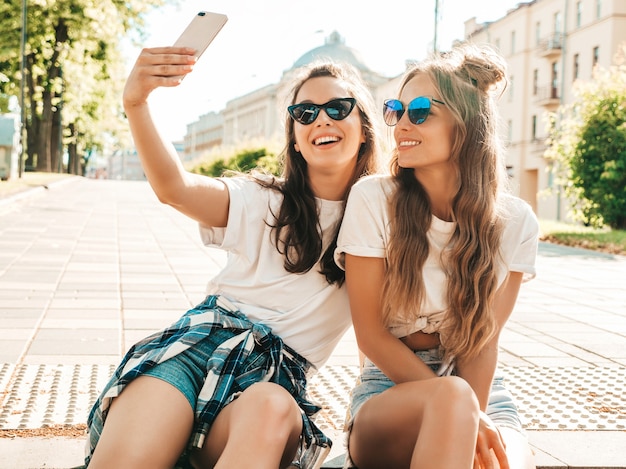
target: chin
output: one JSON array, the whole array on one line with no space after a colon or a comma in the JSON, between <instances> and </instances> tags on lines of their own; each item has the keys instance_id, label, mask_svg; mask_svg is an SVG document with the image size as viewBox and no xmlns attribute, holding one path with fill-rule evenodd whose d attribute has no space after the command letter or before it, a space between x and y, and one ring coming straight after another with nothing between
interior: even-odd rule
<instances>
[{"instance_id":1,"label":"chin","mask_svg":"<svg viewBox=\"0 0 626 469\"><path fill-rule=\"evenodd\" d=\"M398 158L398 166L402 168L409 169L414 168L417 166L413 162L406 159L400 158Z\"/></svg>"}]
</instances>

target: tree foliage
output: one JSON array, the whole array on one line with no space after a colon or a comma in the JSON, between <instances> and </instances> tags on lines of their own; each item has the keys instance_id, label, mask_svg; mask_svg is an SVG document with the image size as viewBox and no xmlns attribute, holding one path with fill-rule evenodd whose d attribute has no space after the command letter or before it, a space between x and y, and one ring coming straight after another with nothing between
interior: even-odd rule
<instances>
[{"instance_id":1,"label":"tree foliage","mask_svg":"<svg viewBox=\"0 0 626 469\"><path fill-rule=\"evenodd\" d=\"M61 167L64 146L69 156L68 172L81 174L84 161L93 150L101 149L113 142L124 138L125 126L120 102L125 73L125 68L120 39L136 33L141 35L146 13L152 8L164 4L165 0L28 0L23 77L21 64L22 0L4 0L0 5L0 73L8 78L4 81L0 80L0 97L20 96L23 79L27 155L26 166L41 171L58 171ZM0 98L0 106L8 107Z\"/></svg>"},{"instance_id":2,"label":"tree foliage","mask_svg":"<svg viewBox=\"0 0 626 469\"><path fill-rule=\"evenodd\" d=\"M613 228L626 229L626 45L624 45L613 66L609 69L596 68L593 81L587 82L578 82L575 87L575 98L573 104L560 108L558 117L552 116L549 146L545 156L558 163L560 169L560 182L568 196L575 202L573 217L591 226L607 225Z\"/></svg>"}]
</instances>

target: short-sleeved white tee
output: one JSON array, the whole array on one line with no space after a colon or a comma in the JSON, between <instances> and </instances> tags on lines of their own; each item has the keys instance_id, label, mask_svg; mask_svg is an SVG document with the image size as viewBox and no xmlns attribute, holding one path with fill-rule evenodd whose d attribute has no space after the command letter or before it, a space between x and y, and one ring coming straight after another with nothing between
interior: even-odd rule
<instances>
[{"instance_id":1,"label":"short-sleeved white tee","mask_svg":"<svg viewBox=\"0 0 626 469\"><path fill-rule=\"evenodd\" d=\"M390 228L387 201L394 189L395 183L391 177L377 175L361 179L351 190L335 253L335 260L340 267L344 268L344 253L357 256L385 258L387 246L389 242ZM429 254L424 266L424 276L425 296L420 316L415 324L393 324L390 328L391 333L398 338L420 330L429 333L437 331L447 309L446 286L445 274L440 265L441 253L453 233L456 226L455 222L446 222L434 216L427 234L430 245ZM537 250L538 222L531 208L525 201L508 194L502 194L507 214L501 245L501 260L498 264L497 271L498 286L502 283L509 271L522 272L524 281L535 278L535 262Z\"/></svg>"},{"instance_id":2,"label":"short-sleeved white tee","mask_svg":"<svg viewBox=\"0 0 626 469\"><path fill-rule=\"evenodd\" d=\"M288 345L318 368L326 361L351 322L348 299L345 289L329 284L319 270L319 265L314 266L310 271L302 274L289 273L284 268L284 258L276 249L271 227L274 223L274 215L279 213L282 196L279 192L262 187L254 181L244 177L222 178L229 191L230 201L227 228L212 228L200 226L201 237L205 245L227 250L227 261L223 270L208 283L207 294L223 295L236 305L250 320L266 325ZM342 202L317 199L323 236L323 253L332 240L331 236L343 210Z\"/></svg>"}]
</instances>

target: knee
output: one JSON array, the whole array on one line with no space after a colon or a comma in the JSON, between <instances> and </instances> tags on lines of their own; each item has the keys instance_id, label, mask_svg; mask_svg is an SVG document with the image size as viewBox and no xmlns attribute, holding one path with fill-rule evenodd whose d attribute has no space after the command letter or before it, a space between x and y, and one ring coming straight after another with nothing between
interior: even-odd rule
<instances>
[{"instance_id":1,"label":"knee","mask_svg":"<svg viewBox=\"0 0 626 469\"><path fill-rule=\"evenodd\" d=\"M279 385L272 383L257 383L252 385L241 394L240 399L244 398L252 403L262 412L283 417L287 415L294 410L297 405L294 398L289 393L289 392Z\"/></svg>"},{"instance_id":2,"label":"knee","mask_svg":"<svg viewBox=\"0 0 626 469\"><path fill-rule=\"evenodd\" d=\"M291 433L293 426L301 420L300 411L295 399L282 387L273 383L256 383L244 391L239 398L246 404L246 411L257 416L261 427L275 435L277 432L282 433Z\"/></svg>"},{"instance_id":3,"label":"knee","mask_svg":"<svg viewBox=\"0 0 626 469\"><path fill-rule=\"evenodd\" d=\"M442 377L438 379L437 388L433 394L433 408L439 415L451 414L457 416L457 418L465 418L478 423L480 410L479 402L471 386L463 378L452 376L447 377Z\"/></svg>"}]
</instances>

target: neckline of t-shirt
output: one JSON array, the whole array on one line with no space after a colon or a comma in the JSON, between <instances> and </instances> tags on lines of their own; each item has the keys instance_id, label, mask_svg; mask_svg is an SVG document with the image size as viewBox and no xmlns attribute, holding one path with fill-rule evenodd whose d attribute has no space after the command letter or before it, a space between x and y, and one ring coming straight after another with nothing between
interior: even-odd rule
<instances>
[{"instance_id":1,"label":"neckline of t-shirt","mask_svg":"<svg viewBox=\"0 0 626 469\"><path fill-rule=\"evenodd\" d=\"M433 214L432 217L431 228L432 228L440 232L449 233L454 230L456 226L456 222L452 221L445 221L439 218Z\"/></svg>"}]
</instances>

